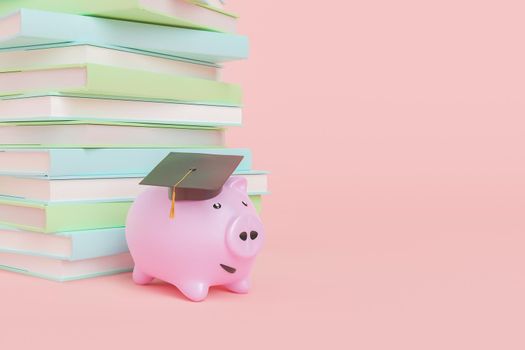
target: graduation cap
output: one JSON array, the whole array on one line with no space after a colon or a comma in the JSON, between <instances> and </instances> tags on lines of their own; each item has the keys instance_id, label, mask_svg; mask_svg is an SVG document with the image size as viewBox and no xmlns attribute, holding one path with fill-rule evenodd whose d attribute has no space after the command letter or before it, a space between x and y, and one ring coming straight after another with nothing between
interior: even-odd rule
<instances>
[{"instance_id":1,"label":"graduation cap","mask_svg":"<svg viewBox=\"0 0 525 350\"><path fill-rule=\"evenodd\" d=\"M170 218L174 218L175 214L175 200L205 200L210 199L218 195L221 191L224 184L232 174L243 158L243 156L220 155L193 153L177 153L169 153L139 184L146 185L168 187L168 197L172 202L170 213Z\"/></svg>"}]
</instances>

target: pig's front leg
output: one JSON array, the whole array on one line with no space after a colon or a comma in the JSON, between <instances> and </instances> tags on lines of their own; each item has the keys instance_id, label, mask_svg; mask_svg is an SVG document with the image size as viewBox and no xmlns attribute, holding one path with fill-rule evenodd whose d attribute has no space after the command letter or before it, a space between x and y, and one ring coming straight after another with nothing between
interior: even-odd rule
<instances>
[{"instance_id":1,"label":"pig's front leg","mask_svg":"<svg viewBox=\"0 0 525 350\"><path fill-rule=\"evenodd\" d=\"M243 294L248 293L251 285L250 281L248 277L245 278L241 280L224 286L226 288L231 291L235 293Z\"/></svg>"},{"instance_id":2,"label":"pig's front leg","mask_svg":"<svg viewBox=\"0 0 525 350\"><path fill-rule=\"evenodd\" d=\"M143 285L150 283L153 279L154 278L150 276L141 271L136 265L134 268L132 278L133 276L133 280L136 284Z\"/></svg>"},{"instance_id":3,"label":"pig's front leg","mask_svg":"<svg viewBox=\"0 0 525 350\"><path fill-rule=\"evenodd\" d=\"M183 294L189 299L196 302L204 300L208 296L209 286L202 282L197 282L193 281L195 282L190 282L180 283L176 285Z\"/></svg>"}]
</instances>

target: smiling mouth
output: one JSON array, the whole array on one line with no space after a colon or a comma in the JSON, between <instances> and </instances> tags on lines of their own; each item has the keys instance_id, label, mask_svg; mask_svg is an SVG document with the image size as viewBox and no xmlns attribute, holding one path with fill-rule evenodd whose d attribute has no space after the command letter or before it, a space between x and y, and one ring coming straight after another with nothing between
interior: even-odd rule
<instances>
[{"instance_id":1,"label":"smiling mouth","mask_svg":"<svg viewBox=\"0 0 525 350\"><path fill-rule=\"evenodd\" d=\"M236 272L236 269L232 267L222 264L219 265L227 272L232 274Z\"/></svg>"}]
</instances>

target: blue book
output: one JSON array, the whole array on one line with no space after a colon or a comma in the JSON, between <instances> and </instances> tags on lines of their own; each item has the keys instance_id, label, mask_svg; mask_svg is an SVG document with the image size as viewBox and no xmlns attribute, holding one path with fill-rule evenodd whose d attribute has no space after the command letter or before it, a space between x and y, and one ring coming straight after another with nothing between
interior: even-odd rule
<instances>
[{"instance_id":1,"label":"blue book","mask_svg":"<svg viewBox=\"0 0 525 350\"><path fill-rule=\"evenodd\" d=\"M205 62L216 63L246 58L248 54L248 38L239 35L132 22L117 20L26 9L22 9L0 19L0 50L19 49L31 47L51 47L56 45L73 44L89 44L112 48L122 47L140 52L149 52Z\"/></svg>"},{"instance_id":2,"label":"blue book","mask_svg":"<svg viewBox=\"0 0 525 350\"><path fill-rule=\"evenodd\" d=\"M11 253L44 257L56 259L72 261L96 258L124 253L128 252L124 228L116 228L81 231L67 232L51 234L25 231L13 228L2 226L0 229L0 253Z\"/></svg>"},{"instance_id":3,"label":"blue book","mask_svg":"<svg viewBox=\"0 0 525 350\"><path fill-rule=\"evenodd\" d=\"M239 155L244 157L236 171L239 172L251 170L252 166L252 156L249 149L226 149L222 148L200 149L186 149L182 148L174 149L102 149L0 149L0 175L55 177L142 177L149 172L164 158L171 152L186 152L231 155Z\"/></svg>"}]
</instances>

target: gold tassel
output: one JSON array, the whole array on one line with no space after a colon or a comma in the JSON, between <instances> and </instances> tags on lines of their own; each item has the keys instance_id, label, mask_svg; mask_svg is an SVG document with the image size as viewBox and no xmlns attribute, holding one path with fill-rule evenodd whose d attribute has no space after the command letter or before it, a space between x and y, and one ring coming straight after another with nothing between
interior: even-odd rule
<instances>
[{"instance_id":1,"label":"gold tassel","mask_svg":"<svg viewBox=\"0 0 525 350\"><path fill-rule=\"evenodd\" d=\"M174 185L172 192L172 199L171 203L170 216L169 214L170 219L174 219L175 215L175 205L176 193L176 189Z\"/></svg>"},{"instance_id":2,"label":"gold tassel","mask_svg":"<svg viewBox=\"0 0 525 350\"><path fill-rule=\"evenodd\" d=\"M176 187L189 176L192 172L196 171L196 169L190 169L173 187L172 197L171 202L171 207L169 217L170 219L174 219L175 215L175 209L176 191Z\"/></svg>"}]
</instances>

